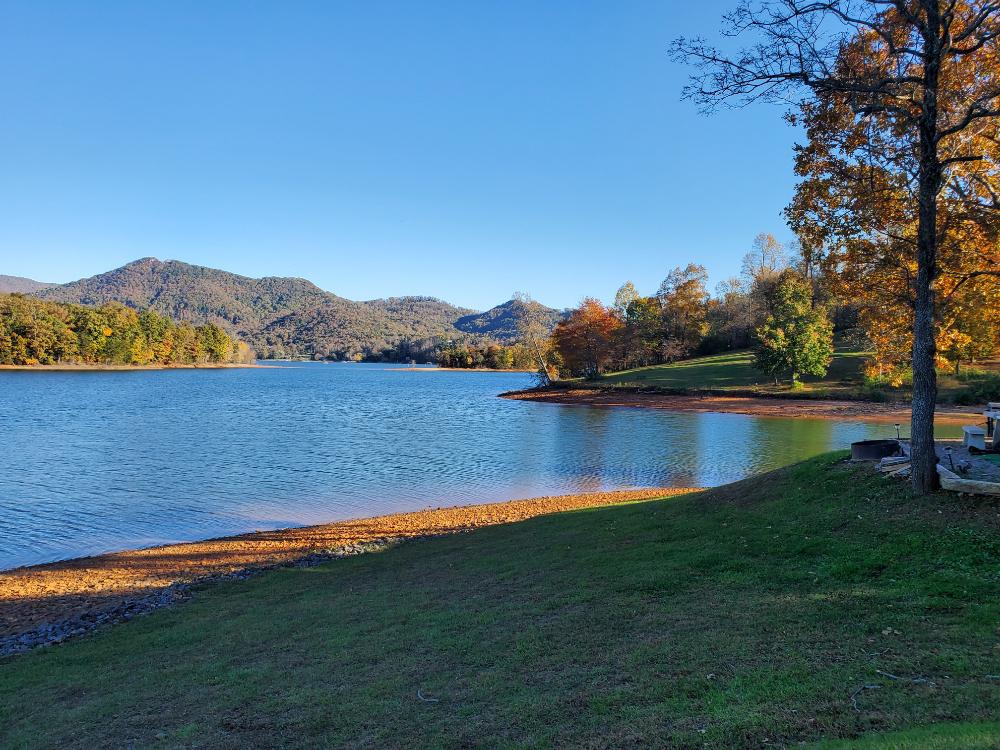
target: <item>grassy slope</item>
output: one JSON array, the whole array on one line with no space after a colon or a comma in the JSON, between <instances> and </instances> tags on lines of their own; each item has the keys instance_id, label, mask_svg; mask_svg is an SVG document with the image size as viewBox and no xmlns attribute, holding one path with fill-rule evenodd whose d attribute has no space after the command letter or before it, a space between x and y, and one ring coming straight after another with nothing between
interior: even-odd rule
<instances>
[{"instance_id":1,"label":"grassy slope","mask_svg":"<svg viewBox=\"0 0 1000 750\"><path fill-rule=\"evenodd\" d=\"M549 516L517 524L413 543L312 568L278 570L252 580L209 587L189 602L88 638L0 663L0 747L191 746L515 747L582 746L760 747L766 739L778 745L953 722L978 724L931 731L972 732L1000 746L1000 726L994 725L999 698L1000 649L1000 508L947 494L914 499L904 485L857 470L828 455L771 475L682 498ZM866 748L971 747L907 739L874 739ZM856 710L849 696L863 684L882 686L858 694Z\"/></svg>"},{"instance_id":2,"label":"grassy slope","mask_svg":"<svg viewBox=\"0 0 1000 750\"><path fill-rule=\"evenodd\" d=\"M665 365L658 365L608 374L599 381L601 385L635 385L676 390L745 390L749 388L764 392L788 390L784 384L776 389L772 381L752 366L753 354L749 351L738 351L687 360ZM803 377L804 392L819 390L830 391L844 390L847 386L856 386L860 381L860 369L865 357L864 353L848 349L838 348L825 378Z\"/></svg>"},{"instance_id":3,"label":"grassy slope","mask_svg":"<svg viewBox=\"0 0 1000 750\"><path fill-rule=\"evenodd\" d=\"M809 376L802 377L802 388L793 391L786 382L776 385L752 366L753 354L749 351L737 351L607 374L596 381L571 381L577 386L653 388L671 391L695 391L699 390L745 392L773 395L862 399L871 398L873 394L863 388L861 369L867 354L845 346L838 346L826 376L821 378ZM977 383L990 379L989 374L960 380L950 373L940 372L938 380L940 401L952 401ZM909 398L907 388L895 389L885 387L883 396L895 399ZM993 361L979 364L988 373L1000 372L999 364ZM985 396L964 401L977 404L989 399Z\"/></svg>"}]
</instances>

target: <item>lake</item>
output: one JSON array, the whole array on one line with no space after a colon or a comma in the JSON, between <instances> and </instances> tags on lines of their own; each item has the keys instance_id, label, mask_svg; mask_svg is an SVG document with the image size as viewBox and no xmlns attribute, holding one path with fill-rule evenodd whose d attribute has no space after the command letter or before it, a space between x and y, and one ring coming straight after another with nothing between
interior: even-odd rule
<instances>
[{"instance_id":1,"label":"lake","mask_svg":"<svg viewBox=\"0 0 1000 750\"><path fill-rule=\"evenodd\" d=\"M715 486L865 438L894 435L893 426L723 414L689 414L637 409L598 409L511 401L495 397L501 392L528 386L532 376L522 373L412 372L393 370L391 365L292 363L269 368L114 372L0 372L0 569L126 548L419 509L545 495L648 486Z\"/></svg>"}]
</instances>

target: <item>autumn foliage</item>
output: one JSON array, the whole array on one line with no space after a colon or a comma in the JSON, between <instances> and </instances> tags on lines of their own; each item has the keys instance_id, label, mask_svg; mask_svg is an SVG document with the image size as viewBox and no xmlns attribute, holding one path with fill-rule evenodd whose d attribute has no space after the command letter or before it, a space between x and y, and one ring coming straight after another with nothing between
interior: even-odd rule
<instances>
[{"instance_id":1,"label":"autumn foliage","mask_svg":"<svg viewBox=\"0 0 1000 750\"><path fill-rule=\"evenodd\" d=\"M165 365L246 362L253 362L253 353L247 345L234 339L218 326L207 324L195 327L188 323L177 323L152 311L138 311L116 302L98 307L44 301L17 294L2 294L0 298L0 364L15 365L88 364L136 365Z\"/></svg>"},{"instance_id":2,"label":"autumn foliage","mask_svg":"<svg viewBox=\"0 0 1000 750\"><path fill-rule=\"evenodd\" d=\"M572 373L591 377L601 374L612 359L614 341L622 326L622 322L613 311L594 298L585 298L577 308L571 312L567 318L557 324L552 335L553 341L567 369Z\"/></svg>"}]
</instances>

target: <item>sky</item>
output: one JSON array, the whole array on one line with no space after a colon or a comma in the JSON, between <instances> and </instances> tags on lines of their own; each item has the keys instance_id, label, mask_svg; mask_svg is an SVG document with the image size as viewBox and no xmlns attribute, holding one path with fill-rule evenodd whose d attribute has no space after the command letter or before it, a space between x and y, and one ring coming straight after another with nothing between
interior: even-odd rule
<instances>
[{"instance_id":1,"label":"sky","mask_svg":"<svg viewBox=\"0 0 1000 750\"><path fill-rule=\"evenodd\" d=\"M792 239L780 213L793 194L792 145L798 135L771 105L703 115L680 95L689 71L668 59L668 45L677 35L716 37L722 15L736 0L586 2L452 2L173 0L71 2L0 0L0 272L57 283L89 276L146 256L180 260L252 276L299 276L350 300L417 294L486 310L520 290L553 307L573 306L585 295L611 300L619 284L631 279L641 292L653 293L670 268L696 261L708 267L712 285L738 272L741 257L761 230Z\"/></svg>"}]
</instances>

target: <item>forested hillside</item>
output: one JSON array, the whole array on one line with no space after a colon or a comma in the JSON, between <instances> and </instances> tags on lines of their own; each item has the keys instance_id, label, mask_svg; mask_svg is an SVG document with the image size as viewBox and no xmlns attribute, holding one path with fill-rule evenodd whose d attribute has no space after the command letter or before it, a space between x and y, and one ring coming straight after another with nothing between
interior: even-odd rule
<instances>
[{"instance_id":1,"label":"forested hillside","mask_svg":"<svg viewBox=\"0 0 1000 750\"><path fill-rule=\"evenodd\" d=\"M138 311L119 303L109 303L99 307L44 301L19 294L0 294L0 365L19 365L88 364L93 365L191 365L253 362L253 354L246 344L236 341L217 325L211 323L195 326L187 322L177 323L167 317L148 310Z\"/></svg>"},{"instance_id":2,"label":"forested hillside","mask_svg":"<svg viewBox=\"0 0 1000 750\"><path fill-rule=\"evenodd\" d=\"M0 293L32 293L55 285L27 278L0 274Z\"/></svg>"},{"instance_id":3,"label":"forested hillside","mask_svg":"<svg viewBox=\"0 0 1000 750\"><path fill-rule=\"evenodd\" d=\"M519 300L512 299L485 312L466 315L458 319L455 323L455 327L464 332L470 334L486 335L499 341L507 343L514 342L519 338L518 327L519 316L525 303ZM563 317L563 313L557 310L538 305L541 317L550 330Z\"/></svg>"},{"instance_id":4,"label":"forested hillside","mask_svg":"<svg viewBox=\"0 0 1000 750\"><path fill-rule=\"evenodd\" d=\"M93 305L117 302L136 309L152 309L178 321L217 324L249 344L261 357L310 356L344 359L432 359L439 348L453 342L483 343L488 337L508 341L516 337L516 302L511 301L482 314L429 297L403 297L355 302L325 291L305 279L277 277L253 278L180 262L144 258L103 274L37 292L42 299ZM552 310L553 326L558 313Z\"/></svg>"},{"instance_id":5,"label":"forested hillside","mask_svg":"<svg viewBox=\"0 0 1000 750\"><path fill-rule=\"evenodd\" d=\"M260 332L266 325L296 309L324 308L345 314L353 304L324 291L302 279L272 277L253 279L217 270L174 261L163 262L153 258L143 258L112 271L42 291L37 295L45 299L95 305L118 302L137 309L149 308L177 320L195 323L214 323L234 332L256 348L261 348Z\"/></svg>"}]
</instances>

